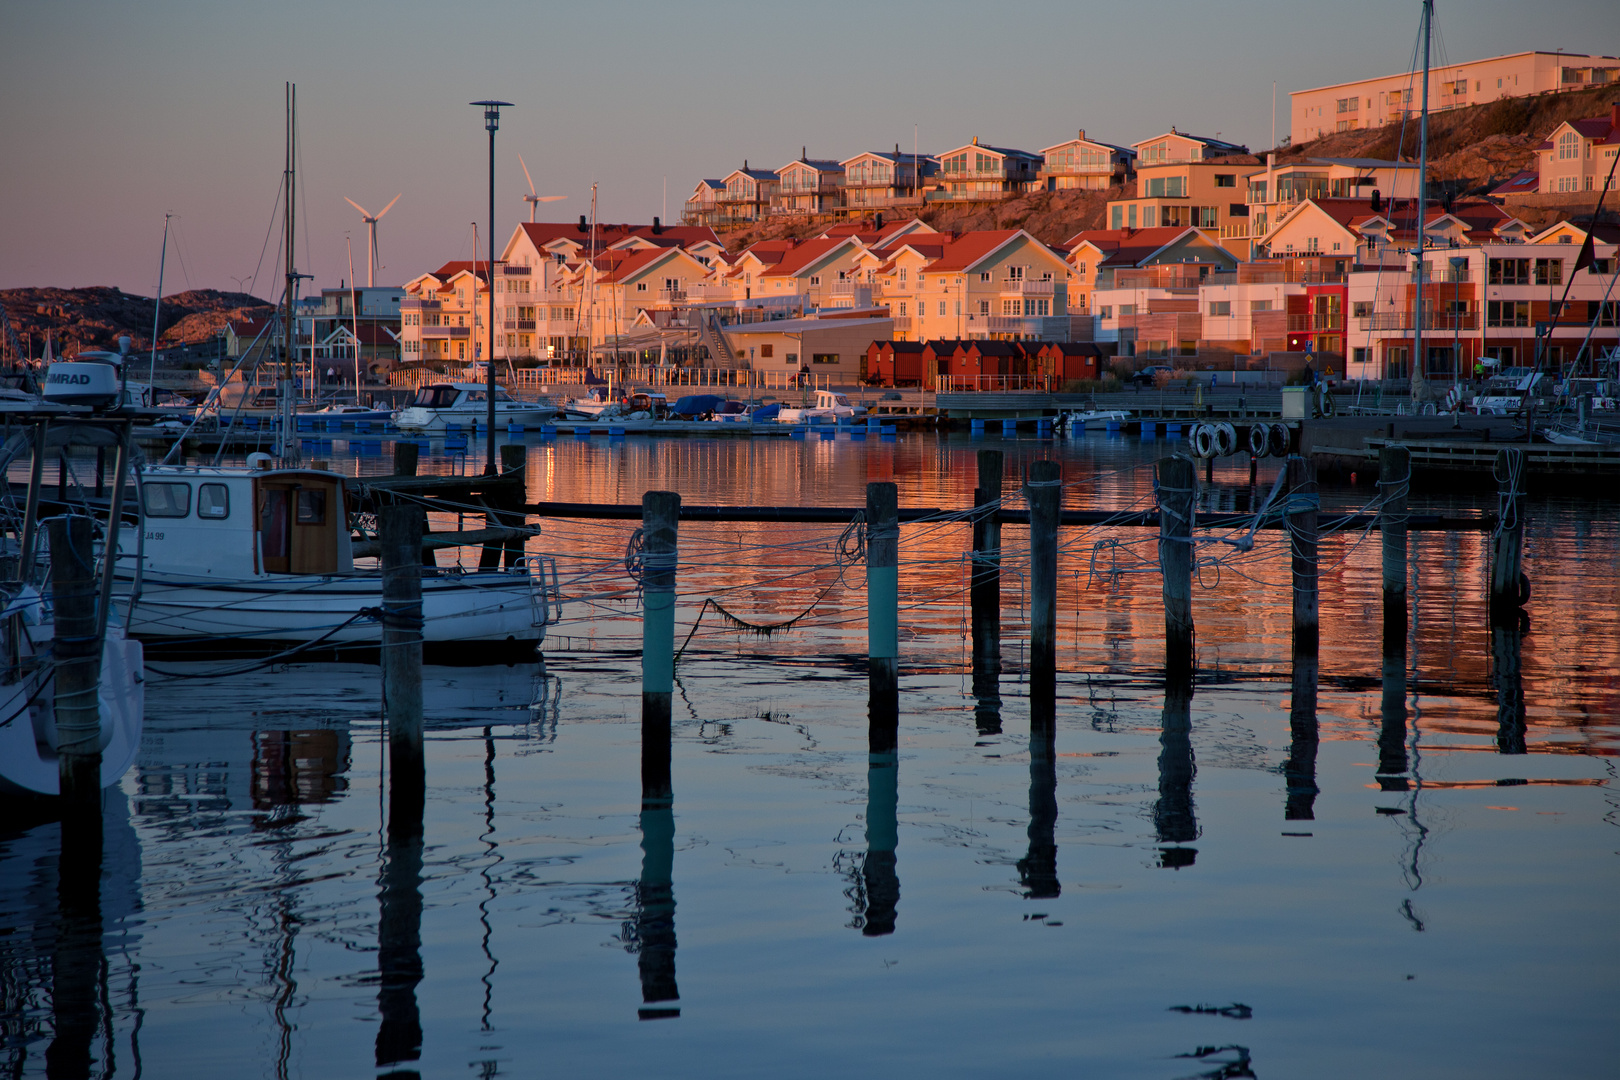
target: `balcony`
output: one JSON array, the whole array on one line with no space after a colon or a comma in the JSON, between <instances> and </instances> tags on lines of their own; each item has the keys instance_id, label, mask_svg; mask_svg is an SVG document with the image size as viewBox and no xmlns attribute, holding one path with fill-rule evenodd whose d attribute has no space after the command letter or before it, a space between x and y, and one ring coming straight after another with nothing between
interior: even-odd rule
<instances>
[{"instance_id":1,"label":"balcony","mask_svg":"<svg viewBox=\"0 0 1620 1080\"><path fill-rule=\"evenodd\" d=\"M1055 291L1055 282L1050 280L1016 280L1008 279L1000 283L1000 294L1010 296L1026 295L1031 296L1053 296Z\"/></svg>"},{"instance_id":2,"label":"balcony","mask_svg":"<svg viewBox=\"0 0 1620 1080\"><path fill-rule=\"evenodd\" d=\"M500 269L501 276L515 276L526 277L531 275L532 268L528 266L524 266L508 264L501 264Z\"/></svg>"},{"instance_id":3,"label":"balcony","mask_svg":"<svg viewBox=\"0 0 1620 1080\"><path fill-rule=\"evenodd\" d=\"M921 194L891 194L891 189L885 186L875 186L867 189L858 188L847 190L844 206L850 209L880 209L906 207L915 208L923 206L925 201Z\"/></svg>"},{"instance_id":4,"label":"balcony","mask_svg":"<svg viewBox=\"0 0 1620 1080\"><path fill-rule=\"evenodd\" d=\"M1478 310L1460 313L1445 313L1425 312L1421 329L1450 332L1475 330L1479 328L1479 315ZM1366 331L1410 331L1416 329L1413 313L1409 311L1399 312L1383 312L1357 318L1358 329Z\"/></svg>"},{"instance_id":5,"label":"balcony","mask_svg":"<svg viewBox=\"0 0 1620 1080\"><path fill-rule=\"evenodd\" d=\"M439 311L442 307L442 302L435 300L407 299L401 302L401 311Z\"/></svg>"},{"instance_id":6,"label":"balcony","mask_svg":"<svg viewBox=\"0 0 1620 1080\"><path fill-rule=\"evenodd\" d=\"M421 326L420 331L422 339L466 339L469 334L469 328L464 326L453 327L449 326Z\"/></svg>"},{"instance_id":7,"label":"balcony","mask_svg":"<svg viewBox=\"0 0 1620 1080\"><path fill-rule=\"evenodd\" d=\"M1287 328L1289 332L1343 331L1345 324L1343 312L1315 312L1317 313L1289 314L1287 318Z\"/></svg>"},{"instance_id":8,"label":"balcony","mask_svg":"<svg viewBox=\"0 0 1620 1080\"><path fill-rule=\"evenodd\" d=\"M893 328L895 332L909 332L913 327L914 320L912 316L892 316Z\"/></svg>"}]
</instances>

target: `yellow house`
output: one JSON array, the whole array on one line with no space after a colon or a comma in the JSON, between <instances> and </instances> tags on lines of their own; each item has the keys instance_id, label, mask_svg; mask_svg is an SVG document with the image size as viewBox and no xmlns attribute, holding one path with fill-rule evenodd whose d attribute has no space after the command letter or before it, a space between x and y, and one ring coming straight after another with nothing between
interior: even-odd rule
<instances>
[{"instance_id":1,"label":"yellow house","mask_svg":"<svg viewBox=\"0 0 1620 1080\"><path fill-rule=\"evenodd\" d=\"M1022 229L910 235L889 251L886 262L874 269L875 302L887 307L894 322L896 340L919 341L937 339L1068 340L1070 327L1067 294L1068 269L1059 253Z\"/></svg>"},{"instance_id":2,"label":"yellow house","mask_svg":"<svg viewBox=\"0 0 1620 1080\"><path fill-rule=\"evenodd\" d=\"M1591 192L1604 189L1620 151L1620 100L1616 100L1608 115L1565 122L1559 125L1539 147L1540 169L1539 192L1545 194Z\"/></svg>"},{"instance_id":3,"label":"yellow house","mask_svg":"<svg viewBox=\"0 0 1620 1080\"><path fill-rule=\"evenodd\" d=\"M1126 181L1131 174L1137 154L1135 150L1087 139L1084 129L1080 129L1076 138L1042 149L1043 164L1039 174L1048 190L1084 189L1089 190L1103 190Z\"/></svg>"}]
</instances>

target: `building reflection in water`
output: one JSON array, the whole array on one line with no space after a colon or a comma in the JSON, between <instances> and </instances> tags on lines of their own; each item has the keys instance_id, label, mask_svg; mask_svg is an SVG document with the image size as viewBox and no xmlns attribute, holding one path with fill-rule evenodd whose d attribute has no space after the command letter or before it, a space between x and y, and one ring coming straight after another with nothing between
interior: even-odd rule
<instances>
[{"instance_id":1,"label":"building reflection in water","mask_svg":"<svg viewBox=\"0 0 1620 1080\"><path fill-rule=\"evenodd\" d=\"M1164 845L1177 845L1160 847L1160 867L1176 869L1193 865L1197 849L1183 846L1197 838L1199 834L1192 794L1192 785L1196 771L1191 739L1190 707L1192 698L1192 680L1186 677L1167 678L1161 724L1161 752L1159 758L1159 795L1153 811L1157 840Z\"/></svg>"},{"instance_id":2,"label":"building reflection in water","mask_svg":"<svg viewBox=\"0 0 1620 1080\"><path fill-rule=\"evenodd\" d=\"M1314 802L1319 790L1316 779L1316 765L1319 741L1317 714L1318 658L1315 654L1295 653L1293 660L1290 714L1290 748L1284 766L1285 786L1285 820L1304 821L1314 820Z\"/></svg>"},{"instance_id":3,"label":"building reflection in water","mask_svg":"<svg viewBox=\"0 0 1620 1080\"><path fill-rule=\"evenodd\" d=\"M1027 899L1056 898L1062 893L1057 871L1057 846L1055 840L1057 812L1055 760L1055 701L1048 695L1035 694L1031 700L1030 767L1028 846L1027 855L1017 863L1019 880Z\"/></svg>"}]
</instances>

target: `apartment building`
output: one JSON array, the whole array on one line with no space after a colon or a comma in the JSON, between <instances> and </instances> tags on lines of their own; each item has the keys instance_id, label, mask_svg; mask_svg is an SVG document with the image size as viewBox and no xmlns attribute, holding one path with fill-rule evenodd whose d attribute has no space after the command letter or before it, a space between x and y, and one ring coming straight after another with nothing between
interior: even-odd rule
<instances>
[{"instance_id":1,"label":"apartment building","mask_svg":"<svg viewBox=\"0 0 1620 1080\"><path fill-rule=\"evenodd\" d=\"M1260 252L1275 256L1322 255L1360 265L1399 265L1407 252L1419 247L1417 200L1382 200L1375 206L1371 199L1309 198L1291 208L1257 241ZM1426 248L1466 246L1491 241L1520 242L1528 238L1528 227L1501 207L1485 200L1465 200L1450 204L1428 202L1423 211L1422 247Z\"/></svg>"},{"instance_id":2,"label":"apartment building","mask_svg":"<svg viewBox=\"0 0 1620 1080\"><path fill-rule=\"evenodd\" d=\"M482 330L488 301L488 261L451 261L431 273L419 275L404 284L405 295L400 304L400 362L469 362L479 357L484 337Z\"/></svg>"},{"instance_id":3,"label":"apartment building","mask_svg":"<svg viewBox=\"0 0 1620 1080\"><path fill-rule=\"evenodd\" d=\"M1278 165L1275 154L1267 154L1266 167L1248 174L1245 196L1249 211L1247 224L1234 223L1229 238L1223 229L1223 239L1245 237L1257 246L1272 226L1297 205L1308 199L1343 198L1372 200L1376 196L1380 202L1415 199L1418 194L1418 166L1414 163L1365 158L1315 158Z\"/></svg>"},{"instance_id":4,"label":"apartment building","mask_svg":"<svg viewBox=\"0 0 1620 1080\"><path fill-rule=\"evenodd\" d=\"M1412 371L1416 328L1422 319L1424 375L1439 382L1469 378L1476 360L1489 357L1504 367L1536 365L1538 333L1544 335L1538 364L1547 371L1567 370L1620 345L1620 292L1615 281L1620 268L1620 228L1611 225L1581 226L1566 221L1520 242L1489 240L1470 246L1426 251L1422 306L1417 305L1415 277L1410 267L1358 269L1348 276L1348 323L1349 373L1352 378L1410 378ZM1589 228L1592 233L1594 259L1588 266L1575 267Z\"/></svg>"},{"instance_id":5,"label":"apartment building","mask_svg":"<svg viewBox=\"0 0 1620 1080\"><path fill-rule=\"evenodd\" d=\"M1125 182L1132 174L1137 152L1133 149L1087 139L1084 129L1079 129L1076 138L1046 148L1041 151L1043 162L1038 174L1046 190L1103 190Z\"/></svg>"},{"instance_id":6,"label":"apartment building","mask_svg":"<svg viewBox=\"0 0 1620 1080\"><path fill-rule=\"evenodd\" d=\"M1119 355L1195 355L1202 337L1199 291L1208 281L1234 278L1240 261L1204 231L1191 227L1162 227L1120 234L1113 231L1079 234L1070 248L1070 266L1092 263L1095 280L1091 295L1092 341L1118 343Z\"/></svg>"},{"instance_id":7,"label":"apartment building","mask_svg":"<svg viewBox=\"0 0 1620 1080\"><path fill-rule=\"evenodd\" d=\"M717 194L710 224L720 228L761 220L769 214L780 180L777 173L771 170L751 169L745 158L743 166L723 178L724 189Z\"/></svg>"},{"instance_id":8,"label":"apartment building","mask_svg":"<svg viewBox=\"0 0 1620 1080\"><path fill-rule=\"evenodd\" d=\"M1082 231L1065 242L1070 311L1075 314L1096 314L1095 291L1114 288L1118 271L1170 264L1178 268L1178 273L1196 276L1229 269L1238 262L1236 257L1222 247L1205 232L1189 227L1160 226L1147 229L1115 229Z\"/></svg>"},{"instance_id":9,"label":"apartment building","mask_svg":"<svg viewBox=\"0 0 1620 1080\"><path fill-rule=\"evenodd\" d=\"M721 179L701 179L683 205L682 224L689 226L707 226L712 225L719 197L725 191L725 182Z\"/></svg>"},{"instance_id":10,"label":"apartment building","mask_svg":"<svg viewBox=\"0 0 1620 1080\"><path fill-rule=\"evenodd\" d=\"M1620 57L1531 51L1430 68L1428 106L1432 112L1516 97L1620 83ZM1395 123L1415 116L1422 99L1422 72L1416 71L1292 92L1290 96L1291 137L1295 145L1335 132Z\"/></svg>"},{"instance_id":11,"label":"apartment building","mask_svg":"<svg viewBox=\"0 0 1620 1080\"><path fill-rule=\"evenodd\" d=\"M801 157L777 170L778 183L771 201L772 214L811 215L830 213L843 206L846 168L837 160L809 159L805 148L801 148Z\"/></svg>"},{"instance_id":12,"label":"apartment building","mask_svg":"<svg viewBox=\"0 0 1620 1080\"><path fill-rule=\"evenodd\" d=\"M1010 198L1030 190L1036 183L1042 163L1042 155L1025 151L981 144L976 137L970 143L940 155L935 188L928 193L928 199L943 201L991 201Z\"/></svg>"},{"instance_id":13,"label":"apartment building","mask_svg":"<svg viewBox=\"0 0 1620 1080\"><path fill-rule=\"evenodd\" d=\"M901 153L897 145L893 152L865 152L840 163L844 169L844 208L851 213L874 213L901 208L916 209L922 207L924 186L935 176L940 162L932 156L918 153Z\"/></svg>"},{"instance_id":14,"label":"apartment building","mask_svg":"<svg viewBox=\"0 0 1620 1080\"><path fill-rule=\"evenodd\" d=\"M1617 156L1620 152L1620 88L1608 115L1563 122L1538 148L1540 170L1538 189L1541 194L1588 192L1596 190L1613 190L1620 177L1614 177Z\"/></svg>"},{"instance_id":15,"label":"apartment building","mask_svg":"<svg viewBox=\"0 0 1620 1080\"><path fill-rule=\"evenodd\" d=\"M889 308L897 340L919 341L937 338L973 340L1068 340L1071 328L1067 300L1067 267L1060 253L1023 230L993 230L962 233L914 233L883 249L866 253L857 264L874 287L873 302Z\"/></svg>"}]
</instances>

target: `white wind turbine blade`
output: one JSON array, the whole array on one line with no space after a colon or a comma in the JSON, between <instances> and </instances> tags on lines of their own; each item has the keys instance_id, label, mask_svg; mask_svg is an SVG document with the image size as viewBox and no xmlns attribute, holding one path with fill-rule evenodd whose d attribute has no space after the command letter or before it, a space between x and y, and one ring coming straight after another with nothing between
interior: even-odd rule
<instances>
[{"instance_id":1,"label":"white wind turbine blade","mask_svg":"<svg viewBox=\"0 0 1620 1080\"><path fill-rule=\"evenodd\" d=\"M379 219L387 213L403 194L399 193L375 217Z\"/></svg>"},{"instance_id":2,"label":"white wind turbine blade","mask_svg":"<svg viewBox=\"0 0 1620 1080\"><path fill-rule=\"evenodd\" d=\"M351 199L344 197L344 201L348 202L352 206L361 213L363 217L369 220L371 216L362 206Z\"/></svg>"},{"instance_id":3,"label":"white wind turbine blade","mask_svg":"<svg viewBox=\"0 0 1620 1080\"><path fill-rule=\"evenodd\" d=\"M530 175L520 153L519 156L520 162L530 189L531 197L537 194Z\"/></svg>"},{"instance_id":4,"label":"white wind turbine blade","mask_svg":"<svg viewBox=\"0 0 1620 1080\"><path fill-rule=\"evenodd\" d=\"M539 202L547 202L558 201L566 199L567 195L550 195L546 196L536 196L535 199Z\"/></svg>"}]
</instances>

